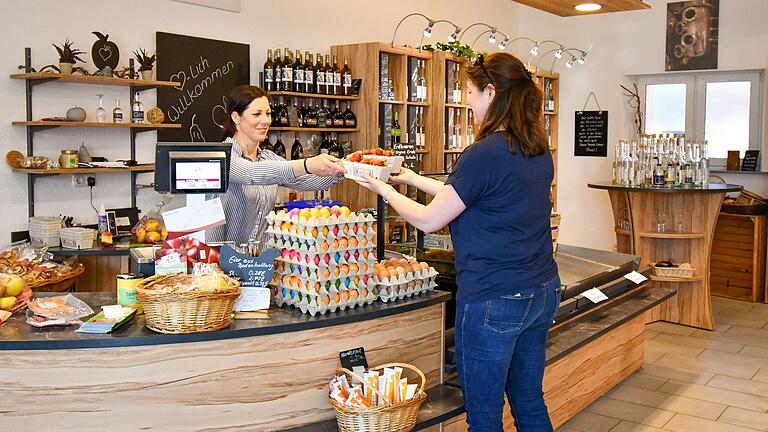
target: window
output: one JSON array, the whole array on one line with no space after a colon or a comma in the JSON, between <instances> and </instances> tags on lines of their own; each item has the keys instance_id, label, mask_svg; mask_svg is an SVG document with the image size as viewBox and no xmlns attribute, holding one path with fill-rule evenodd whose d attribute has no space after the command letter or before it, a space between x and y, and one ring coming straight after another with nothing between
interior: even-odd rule
<instances>
[{"instance_id":1,"label":"window","mask_svg":"<svg viewBox=\"0 0 768 432\"><path fill-rule=\"evenodd\" d=\"M762 149L762 71L740 71L736 72L708 72L637 76L644 113L644 132L649 134L670 133L685 133L690 139L697 140L706 139L709 144L709 153L713 167L724 167L728 150L739 150L742 158L748 149Z\"/></svg>"}]
</instances>

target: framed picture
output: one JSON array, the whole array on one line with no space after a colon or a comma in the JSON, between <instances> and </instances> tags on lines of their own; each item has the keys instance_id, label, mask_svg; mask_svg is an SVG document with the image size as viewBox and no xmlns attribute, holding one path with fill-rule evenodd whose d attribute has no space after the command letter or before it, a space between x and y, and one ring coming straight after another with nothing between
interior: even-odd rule
<instances>
[{"instance_id":1,"label":"framed picture","mask_svg":"<svg viewBox=\"0 0 768 432\"><path fill-rule=\"evenodd\" d=\"M706 69L717 69L718 59L719 15L719 0L693 0L680 2L668 3L667 8L665 70L670 71Z\"/></svg>"}]
</instances>

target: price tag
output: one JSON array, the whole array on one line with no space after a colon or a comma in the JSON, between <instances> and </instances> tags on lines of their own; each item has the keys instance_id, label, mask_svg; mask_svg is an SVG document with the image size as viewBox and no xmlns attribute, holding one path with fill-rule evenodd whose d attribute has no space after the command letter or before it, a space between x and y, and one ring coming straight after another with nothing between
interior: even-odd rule
<instances>
[{"instance_id":1,"label":"price tag","mask_svg":"<svg viewBox=\"0 0 768 432\"><path fill-rule=\"evenodd\" d=\"M648 280L648 278L641 274L636 271L633 271L623 276L636 284L640 284Z\"/></svg>"},{"instance_id":2,"label":"price tag","mask_svg":"<svg viewBox=\"0 0 768 432\"><path fill-rule=\"evenodd\" d=\"M255 287L266 287L269 282L272 278L274 270L274 260L279 254L278 250L270 248L264 250L260 256L256 257L251 257L238 252L228 245L223 245L220 250L219 264L224 272L230 276L240 280L242 286Z\"/></svg>"},{"instance_id":3,"label":"price tag","mask_svg":"<svg viewBox=\"0 0 768 432\"><path fill-rule=\"evenodd\" d=\"M358 348L352 349L340 352L339 354L341 365L345 368L349 370L353 370L357 365L357 367L361 366L366 369L368 368L368 365L363 346Z\"/></svg>"},{"instance_id":4,"label":"price tag","mask_svg":"<svg viewBox=\"0 0 768 432\"><path fill-rule=\"evenodd\" d=\"M587 298L591 301L596 304L602 301L608 300L609 299L602 291L597 288L593 288L582 293L582 295Z\"/></svg>"},{"instance_id":5,"label":"price tag","mask_svg":"<svg viewBox=\"0 0 768 432\"><path fill-rule=\"evenodd\" d=\"M234 306L234 310L239 312L244 311L253 311L269 309L270 305L270 289L268 288L244 286L241 286L241 294L236 300Z\"/></svg>"},{"instance_id":6,"label":"price tag","mask_svg":"<svg viewBox=\"0 0 768 432\"><path fill-rule=\"evenodd\" d=\"M119 305L106 305L102 306L102 310L106 319L118 319L122 318L125 314L124 313L123 306Z\"/></svg>"}]
</instances>

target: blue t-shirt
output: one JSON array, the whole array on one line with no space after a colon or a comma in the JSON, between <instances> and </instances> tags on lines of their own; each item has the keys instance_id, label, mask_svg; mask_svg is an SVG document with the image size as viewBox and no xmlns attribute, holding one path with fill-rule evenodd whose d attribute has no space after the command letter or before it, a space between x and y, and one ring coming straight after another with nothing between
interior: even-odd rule
<instances>
[{"instance_id":1,"label":"blue t-shirt","mask_svg":"<svg viewBox=\"0 0 768 432\"><path fill-rule=\"evenodd\" d=\"M551 204L549 198L554 169L550 152L529 158L521 154L513 154L509 149L505 133L497 132L466 148L446 182L452 186L467 208L450 224L452 240L454 245L458 288L457 301L465 303L482 301L514 293L516 289L545 283L557 276L558 269L553 256L550 222Z\"/></svg>"}]
</instances>

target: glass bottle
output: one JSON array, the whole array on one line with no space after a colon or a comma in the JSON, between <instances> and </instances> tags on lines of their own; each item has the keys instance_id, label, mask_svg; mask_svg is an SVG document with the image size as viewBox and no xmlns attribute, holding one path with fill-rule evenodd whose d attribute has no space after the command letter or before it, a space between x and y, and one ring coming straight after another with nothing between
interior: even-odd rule
<instances>
[{"instance_id":1,"label":"glass bottle","mask_svg":"<svg viewBox=\"0 0 768 432\"><path fill-rule=\"evenodd\" d=\"M286 148L282 140L281 135L278 135L277 141L274 145L273 150L276 155L282 158L286 158Z\"/></svg>"},{"instance_id":2,"label":"glass bottle","mask_svg":"<svg viewBox=\"0 0 768 432\"><path fill-rule=\"evenodd\" d=\"M313 64L313 55L308 52L306 54L304 68L304 93L313 93L315 90L315 85L314 76L315 68Z\"/></svg>"},{"instance_id":3,"label":"glass bottle","mask_svg":"<svg viewBox=\"0 0 768 432\"><path fill-rule=\"evenodd\" d=\"M260 147L261 149L270 151L274 151L274 147L270 140L269 134L264 141L260 143Z\"/></svg>"},{"instance_id":4,"label":"glass bottle","mask_svg":"<svg viewBox=\"0 0 768 432\"><path fill-rule=\"evenodd\" d=\"M631 146L627 160L627 187L637 187L637 180L637 143L634 141L632 141Z\"/></svg>"},{"instance_id":5,"label":"glass bottle","mask_svg":"<svg viewBox=\"0 0 768 432\"><path fill-rule=\"evenodd\" d=\"M289 116L288 107L281 96L279 102L279 108L278 112L277 123L279 127L290 127L290 118Z\"/></svg>"},{"instance_id":6,"label":"glass bottle","mask_svg":"<svg viewBox=\"0 0 768 432\"><path fill-rule=\"evenodd\" d=\"M333 110L331 114L333 119L332 122L334 128L343 128L345 125L345 118L341 110L339 109L338 102L336 102Z\"/></svg>"},{"instance_id":7,"label":"glass bottle","mask_svg":"<svg viewBox=\"0 0 768 432\"><path fill-rule=\"evenodd\" d=\"M104 123L106 120L106 111L103 107L103 94L96 94L99 98L99 106L96 111L97 119L98 123Z\"/></svg>"},{"instance_id":8,"label":"glass bottle","mask_svg":"<svg viewBox=\"0 0 768 432\"><path fill-rule=\"evenodd\" d=\"M325 108L324 104L320 106L320 102L318 102L317 117L317 121L318 125L317 126L321 128L326 128L327 126L328 114L329 114Z\"/></svg>"},{"instance_id":9,"label":"glass bottle","mask_svg":"<svg viewBox=\"0 0 768 432\"><path fill-rule=\"evenodd\" d=\"M352 93L352 74L351 70L349 66L349 58L345 56L344 59L344 63L343 67L341 71L342 85L343 90L342 94L349 97Z\"/></svg>"},{"instance_id":10,"label":"glass bottle","mask_svg":"<svg viewBox=\"0 0 768 432\"><path fill-rule=\"evenodd\" d=\"M427 102L427 86L425 72L425 60L419 60L419 64L418 89L419 89L417 97L420 102Z\"/></svg>"},{"instance_id":11,"label":"glass bottle","mask_svg":"<svg viewBox=\"0 0 768 432\"><path fill-rule=\"evenodd\" d=\"M274 57L273 66L274 74L273 72L274 79L273 89L277 91L282 90L282 66L281 51L279 48L275 50Z\"/></svg>"},{"instance_id":12,"label":"glass bottle","mask_svg":"<svg viewBox=\"0 0 768 432\"><path fill-rule=\"evenodd\" d=\"M461 128L460 126L461 122L461 118L460 109L454 110L455 116L453 127L453 133L455 137L454 139L455 149L461 149L463 145L463 142L461 134Z\"/></svg>"},{"instance_id":13,"label":"glass bottle","mask_svg":"<svg viewBox=\"0 0 768 432\"><path fill-rule=\"evenodd\" d=\"M319 147L319 150L320 154L326 154L330 153L331 143L328 139L328 138L327 134L323 134L323 137Z\"/></svg>"},{"instance_id":14,"label":"glass bottle","mask_svg":"<svg viewBox=\"0 0 768 432\"><path fill-rule=\"evenodd\" d=\"M305 87L304 65L300 51L297 49L295 53L295 60L292 67L293 69L293 91L298 92L303 92Z\"/></svg>"},{"instance_id":15,"label":"glass bottle","mask_svg":"<svg viewBox=\"0 0 768 432\"><path fill-rule=\"evenodd\" d=\"M396 110L394 113L393 120L391 128L391 141L393 144L400 143L401 132L399 120L399 114Z\"/></svg>"},{"instance_id":16,"label":"glass bottle","mask_svg":"<svg viewBox=\"0 0 768 432\"><path fill-rule=\"evenodd\" d=\"M115 107L113 110L113 122L116 123L122 123L123 121L123 111L121 107L120 109L119 97L115 102Z\"/></svg>"},{"instance_id":17,"label":"glass bottle","mask_svg":"<svg viewBox=\"0 0 768 432\"><path fill-rule=\"evenodd\" d=\"M304 158L304 151L303 146L299 139L298 134L296 134L295 139L292 145L291 150L291 160L296 160Z\"/></svg>"},{"instance_id":18,"label":"glass bottle","mask_svg":"<svg viewBox=\"0 0 768 432\"><path fill-rule=\"evenodd\" d=\"M328 100L323 100L323 108L325 115L325 127L330 128L334 127L333 126L333 116L330 109L328 104Z\"/></svg>"},{"instance_id":19,"label":"glass bottle","mask_svg":"<svg viewBox=\"0 0 768 432\"><path fill-rule=\"evenodd\" d=\"M306 116L306 125L310 128L314 128L318 127L318 111L315 109L313 101L310 101Z\"/></svg>"},{"instance_id":20,"label":"glass bottle","mask_svg":"<svg viewBox=\"0 0 768 432\"><path fill-rule=\"evenodd\" d=\"M620 142L615 144L614 151L614 158L612 164L612 172L611 183L614 185L620 185L619 172L619 152Z\"/></svg>"},{"instance_id":21,"label":"glass bottle","mask_svg":"<svg viewBox=\"0 0 768 432\"><path fill-rule=\"evenodd\" d=\"M269 92L274 91L274 64L272 56L272 50L268 48L267 53L267 59L264 64L263 69L265 90Z\"/></svg>"},{"instance_id":22,"label":"glass bottle","mask_svg":"<svg viewBox=\"0 0 768 432\"><path fill-rule=\"evenodd\" d=\"M461 93L460 71L458 63L454 63L453 84L453 93L452 91L453 99L453 103L460 104L462 100Z\"/></svg>"},{"instance_id":23,"label":"glass bottle","mask_svg":"<svg viewBox=\"0 0 768 432\"><path fill-rule=\"evenodd\" d=\"M331 68L333 75L333 92L330 94L336 95L340 95L341 91L342 79L341 70L338 65L337 57L335 54L333 57L333 64Z\"/></svg>"},{"instance_id":24,"label":"glass bottle","mask_svg":"<svg viewBox=\"0 0 768 432\"><path fill-rule=\"evenodd\" d=\"M345 154L343 147L338 140L337 134L333 133L331 136L331 144L329 150L329 154L339 159L343 159Z\"/></svg>"},{"instance_id":25,"label":"glass bottle","mask_svg":"<svg viewBox=\"0 0 768 432\"><path fill-rule=\"evenodd\" d=\"M134 99L131 106L131 123L144 123L144 108L142 103L139 98L139 92L135 92Z\"/></svg>"},{"instance_id":26,"label":"glass bottle","mask_svg":"<svg viewBox=\"0 0 768 432\"><path fill-rule=\"evenodd\" d=\"M293 91L293 67L292 63L290 50L287 48L285 48L282 69L283 69L282 80L282 91Z\"/></svg>"},{"instance_id":27,"label":"glass bottle","mask_svg":"<svg viewBox=\"0 0 768 432\"><path fill-rule=\"evenodd\" d=\"M343 114L344 118L344 128L357 128L357 120L356 116L352 110L351 111L350 103L346 103L346 108Z\"/></svg>"},{"instance_id":28,"label":"glass bottle","mask_svg":"<svg viewBox=\"0 0 768 432\"><path fill-rule=\"evenodd\" d=\"M710 162L708 156L708 143L705 139L701 147L701 181L703 189L708 187L708 180L710 173Z\"/></svg>"},{"instance_id":29,"label":"glass bottle","mask_svg":"<svg viewBox=\"0 0 768 432\"><path fill-rule=\"evenodd\" d=\"M315 70L316 77L315 82L315 94L326 94L326 70L323 64L323 60L322 53L318 52L316 61Z\"/></svg>"}]
</instances>

